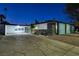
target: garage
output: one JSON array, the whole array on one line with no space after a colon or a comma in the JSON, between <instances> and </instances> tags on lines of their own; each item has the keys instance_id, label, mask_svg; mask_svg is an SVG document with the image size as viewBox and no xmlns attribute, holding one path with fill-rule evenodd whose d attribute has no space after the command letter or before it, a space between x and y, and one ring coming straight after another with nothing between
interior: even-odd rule
<instances>
[{"instance_id":1,"label":"garage","mask_svg":"<svg viewBox=\"0 0 79 59\"><path fill-rule=\"evenodd\" d=\"M31 34L31 31L30 26L26 26L14 25L5 25L5 35L24 35L28 34L26 35Z\"/></svg>"}]
</instances>

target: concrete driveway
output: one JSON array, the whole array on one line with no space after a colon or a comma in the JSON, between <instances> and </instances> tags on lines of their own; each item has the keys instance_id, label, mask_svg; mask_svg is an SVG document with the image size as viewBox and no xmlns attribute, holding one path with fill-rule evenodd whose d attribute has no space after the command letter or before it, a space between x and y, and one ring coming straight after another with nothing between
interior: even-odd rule
<instances>
[{"instance_id":1,"label":"concrete driveway","mask_svg":"<svg viewBox=\"0 0 79 59\"><path fill-rule=\"evenodd\" d=\"M0 36L0 55L3 56L59 56L70 55L68 56L75 55L73 56L77 55L75 56L79 55L79 51L78 53L79 49L79 47L77 47L73 45L68 44L55 40L51 40L47 38L44 36L29 35L21 35L17 36Z\"/></svg>"}]
</instances>

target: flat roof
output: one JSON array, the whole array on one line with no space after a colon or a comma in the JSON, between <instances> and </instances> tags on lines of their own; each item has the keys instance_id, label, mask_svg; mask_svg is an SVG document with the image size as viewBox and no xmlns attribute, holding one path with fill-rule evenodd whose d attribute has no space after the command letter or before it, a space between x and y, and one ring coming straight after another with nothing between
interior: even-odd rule
<instances>
[{"instance_id":1,"label":"flat roof","mask_svg":"<svg viewBox=\"0 0 79 59\"><path fill-rule=\"evenodd\" d=\"M50 20L47 20L42 22L34 23L32 24L40 24L44 23L55 22L67 24L74 24L71 22L72 23L68 22L61 21L54 19Z\"/></svg>"},{"instance_id":2,"label":"flat roof","mask_svg":"<svg viewBox=\"0 0 79 59\"><path fill-rule=\"evenodd\" d=\"M14 25L25 26L30 26L26 24L27 25L17 24L12 24L6 21L1 22L0 24L9 25Z\"/></svg>"}]
</instances>

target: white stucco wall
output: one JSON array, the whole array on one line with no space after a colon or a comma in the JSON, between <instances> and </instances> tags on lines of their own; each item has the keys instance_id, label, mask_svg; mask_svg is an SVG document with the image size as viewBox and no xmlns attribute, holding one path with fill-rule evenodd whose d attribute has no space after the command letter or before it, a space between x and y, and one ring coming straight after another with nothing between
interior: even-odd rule
<instances>
[{"instance_id":1,"label":"white stucco wall","mask_svg":"<svg viewBox=\"0 0 79 59\"><path fill-rule=\"evenodd\" d=\"M30 26L23 26L11 25L5 25L5 35L16 35L16 34L20 35L27 34L31 34L31 30ZM26 28L26 29L25 30L25 28Z\"/></svg>"},{"instance_id":2,"label":"white stucco wall","mask_svg":"<svg viewBox=\"0 0 79 59\"><path fill-rule=\"evenodd\" d=\"M59 23L59 34L65 34L65 24L63 23Z\"/></svg>"},{"instance_id":3,"label":"white stucco wall","mask_svg":"<svg viewBox=\"0 0 79 59\"><path fill-rule=\"evenodd\" d=\"M55 25L56 30L56 34L58 31L58 24L57 26L58 23L56 21L56 27Z\"/></svg>"},{"instance_id":4,"label":"white stucco wall","mask_svg":"<svg viewBox=\"0 0 79 59\"><path fill-rule=\"evenodd\" d=\"M38 30L47 29L47 23L43 23L41 24L36 24L35 26L36 28L34 29L40 29Z\"/></svg>"},{"instance_id":5,"label":"white stucco wall","mask_svg":"<svg viewBox=\"0 0 79 59\"><path fill-rule=\"evenodd\" d=\"M68 24L66 24L66 34L70 34L70 25Z\"/></svg>"},{"instance_id":6,"label":"white stucco wall","mask_svg":"<svg viewBox=\"0 0 79 59\"><path fill-rule=\"evenodd\" d=\"M70 30L71 26L70 28L71 25L69 24L59 23L59 34L66 34L70 34ZM65 28L65 26L66 26L66 27ZM66 30L66 33L65 32Z\"/></svg>"}]
</instances>

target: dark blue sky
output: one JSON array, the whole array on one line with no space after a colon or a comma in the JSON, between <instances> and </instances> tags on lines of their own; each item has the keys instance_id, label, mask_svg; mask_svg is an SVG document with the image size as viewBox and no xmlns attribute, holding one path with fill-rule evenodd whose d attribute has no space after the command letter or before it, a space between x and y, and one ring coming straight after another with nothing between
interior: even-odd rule
<instances>
[{"instance_id":1,"label":"dark blue sky","mask_svg":"<svg viewBox=\"0 0 79 59\"><path fill-rule=\"evenodd\" d=\"M13 24L29 24L33 22L34 22L35 19L38 19L40 21L46 20L50 19L48 20L55 18L61 21L67 21L65 22L69 21L69 19L64 12L64 10L65 4L58 4L54 3L50 4L26 4L28 3L22 4L23 3L19 4L21 3L14 4L10 4L6 3L8 4L0 4L0 13L3 13L7 15L7 21ZM6 6L8 10L7 10L5 13L3 9L5 8Z\"/></svg>"}]
</instances>

